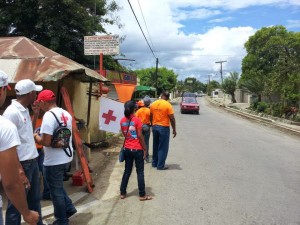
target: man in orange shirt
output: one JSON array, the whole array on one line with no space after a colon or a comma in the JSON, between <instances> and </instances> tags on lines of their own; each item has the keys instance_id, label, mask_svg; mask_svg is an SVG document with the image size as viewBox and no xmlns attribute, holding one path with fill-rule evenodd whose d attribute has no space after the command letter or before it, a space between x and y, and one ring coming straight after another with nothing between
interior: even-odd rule
<instances>
[{"instance_id":1,"label":"man in orange shirt","mask_svg":"<svg viewBox=\"0 0 300 225\"><path fill-rule=\"evenodd\" d=\"M140 119L143 124L142 128L142 132L147 149L147 154L146 159L145 159L148 164L149 160L149 148L150 130L151 125L150 120L150 111L149 107L151 102L150 98L147 96L145 96L143 100L143 104L144 106L138 109L136 113L136 117L140 118Z\"/></svg>"},{"instance_id":2,"label":"man in orange shirt","mask_svg":"<svg viewBox=\"0 0 300 225\"><path fill-rule=\"evenodd\" d=\"M152 167L156 167L159 170L164 170L168 169L165 163L167 156L169 147L170 129L170 123L173 130L173 138L177 135L176 128L176 123L174 115L174 111L172 105L168 102L170 93L164 90L161 95L161 99L157 100L151 104L150 109L150 120L152 125L153 141L153 154Z\"/></svg>"}]
</instances>

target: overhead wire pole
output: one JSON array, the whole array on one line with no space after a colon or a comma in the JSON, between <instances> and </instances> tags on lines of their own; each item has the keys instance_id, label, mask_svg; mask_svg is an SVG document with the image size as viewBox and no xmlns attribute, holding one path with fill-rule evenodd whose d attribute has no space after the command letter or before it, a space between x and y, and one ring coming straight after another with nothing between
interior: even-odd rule
<instances>
[{"instance_id":1,"label":"overhead wire pole","mask_svg":"<svg viewBox=\"0 0 300 225\"><path fill-rule=\"evenodd\" d=\"M221 78L221 82L223 85L223 78L222 65L224 62L228 62L226 61L218 61L214 63L220 63L221 67L220 70Z\"/></svg>"}]
</instances>

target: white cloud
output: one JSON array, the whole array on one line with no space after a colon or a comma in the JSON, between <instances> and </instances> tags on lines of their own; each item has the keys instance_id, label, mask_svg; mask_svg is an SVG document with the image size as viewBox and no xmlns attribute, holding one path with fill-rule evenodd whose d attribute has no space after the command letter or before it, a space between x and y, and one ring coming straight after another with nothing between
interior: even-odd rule
<instances>
[{"instance_id":1,"label":"white cloud","mask_svg":"<svg viewBox=\"0 0 300 225\"><path fill-rule=\"evenodd\" d=\"M248 40L248 37L254 34L256 29L249 27L213 27L203 33L184 34L180 29L184 28L183 21L192 18L204 18L209 19L210 16L220 15L220 19L213 22L221 22L222 18L221 9L234 9L246 7L253 5L274 4L282 4L287 3L287 0L188 0L159 0L143 1L139 0L150 34L149 38L137 0L130 0L133 8L146 36L156 55L159 59L160 65L172 69L179 75L179 79L183 79L188 76L195 76L203 82L207 79L207 74L212 74L217 78L219 75L220 65L214 62L221 60L226 60L227 62L223 64L224 73L234 71L240 72L241 66L241 61L245 55L244 43ZM125 24L124 28L120 30L113 26L106 27L107 30L114 34L118 34L121 36L126 36L125 40L120 46L121 51L127 58L137 60L131 64L132 69L155 67L155 59L150 50L139 28L127 1L116 0L118 4L124 8L119 13L121 22ZM300 21L289 21L291 26L295 26ZM223 21L232 19L229 17L224 17Z\"/></svg>"},{"instance_id":2,"label":"white cloud","mask_svg":"<svg viewBox=\"0 0 300 225\"><path fill-rule=\"evenodd\" d=\"M300 26L300 20L288 20L287 23L286 27L289 28L299 28Z\"/></svg>"},{"instance_id":3,"label":"white cloud","mask_svg":"<svg viewBox=\"0 0 300 225\"><path fill-rule=\"evenodd\" d=\"M221 18L210 20L209 19L208 23L219 23L232 20L234 18L230 17L223 17L225 18Z\"/></svg>"}]
</instances>

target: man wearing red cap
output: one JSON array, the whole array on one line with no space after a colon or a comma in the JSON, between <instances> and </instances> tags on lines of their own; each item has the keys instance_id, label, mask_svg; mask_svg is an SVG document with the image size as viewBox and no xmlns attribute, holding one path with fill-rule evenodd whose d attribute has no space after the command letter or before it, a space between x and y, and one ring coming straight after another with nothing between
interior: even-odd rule
<instances>
[{"instance_id":1,"label":"man wearing red cap","mask_svg":"<svg viewBox=\"0 0 300 225\"><path fill-rule=\"evenodd\" d=\"M28 208L25 191L24 184L22 181L24 181L24 177L22 178L19 172L21 167L19 160L17 156L17 148L20 144L20 140L19 138L17 129L15 125L4 117L0 116L0 122L1 126L0 131L0 173L2 177L2 184L7 195L10 200L16 208L23 216L24 219L28 224L35 225L39 219L39 216L37 212L31 211ZM7 82L8 76L2 71L0 71L0 106L2 106L5 100L6 96L6 89L10 89ZM0 225L3 225L2 210L2 200L0 194Z\"/></svg>"},{"instance_id":2,"label":"man wearing red cap","mask_svg":"<svg viewBox=\"0 0 300 225\"><path fill-rule=\"evenodd\" d=\"M38 225L43 225L42 221L40 199L40 190L39 171L37 159L38 155L37 149L33 137L33 129L28 107L30 105L35 101L37 96L36 92L41 90L44 88L40 85L37 85L29 79L25 79L17 82L15 86L16 95L16 99L14 99L4 112L3 116L12 122L17 127L18 133L20 139L21 145L17 146L17 152L20 162L22 166L20 173L25 173L26 179L24 181L26 186L27 202L30 209L39 212L40 217ZM21 215L12 203L8 200L8 205L6 211L6 225L20 225L21 221Z\"/></svg>"},{"instance_id":3,"label":"man wearing red cap","mask_svg":"<svg viewBox=\"0 0 300 225\"><path fill-rule=\"evenodd\" d=\"M68 218L77 212L71 200L68 196L64 188L63 183L64 174L73 158L73 154L69 155L66 154L63 148L55 148L51 147L54 130L59 126L58 122L72 131L72 116L65 110L57 106L55 94L49 90L44 90L38 94L37 103L41 110L45 112L42 121L40 133L35 133L34 136L35 142L44 146L44 176L49 187L50 193L54 208L54 216L57 218L53 225L67 225L69 221ZM72 143L72 139L70 139L69 146L73 153Z\"/></svg>"}]
</instances>

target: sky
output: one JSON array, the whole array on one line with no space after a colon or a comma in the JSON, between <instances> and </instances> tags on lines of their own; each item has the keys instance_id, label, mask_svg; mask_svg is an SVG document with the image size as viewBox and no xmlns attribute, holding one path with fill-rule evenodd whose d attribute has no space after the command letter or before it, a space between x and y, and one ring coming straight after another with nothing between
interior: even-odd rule
<instances>
[{"instance_id":1,"label":"sky","mask_svg":"<svg viewBox=\"0 0 300 225\"><path fill-rule=\"evenodd\" d=\"M178 80L183 80L188 77L194 77L206 84L209 79L221 82L221 64L216 62L225 61L222 65L223 78L231 72L241 73L241 63L246 54L244 44L255 32L263 27L269 27L277 25L284 25L288 31L300 32L300 0L128 0L115 0L121 8L117 13L123 28L113 25L105 25L106 31L111 34L118 34L122 40L120 44L120 56L114 57L128 59L136 61L123 60L118 62L131 69L139 69L155 67L157 57L159 62L158 67L166 67L178 75ZM146 41L131 9L130 4L146 37Z\"/></svg>"}]
</instances>

